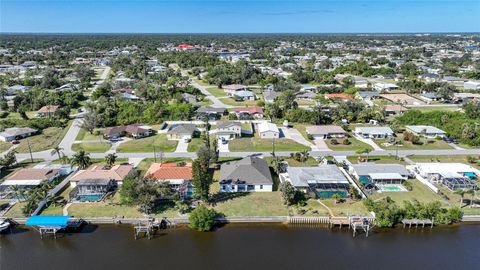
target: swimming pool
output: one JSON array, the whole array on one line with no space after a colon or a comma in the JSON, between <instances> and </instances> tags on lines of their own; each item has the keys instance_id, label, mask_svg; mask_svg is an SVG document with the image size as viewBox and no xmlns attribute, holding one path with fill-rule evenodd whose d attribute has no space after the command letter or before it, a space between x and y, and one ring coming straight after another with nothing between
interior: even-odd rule
<instances>
[{"instance_id":1,"label":"swimming pool","mask_svg":"<svg viewBox=\"0 0 480 270\"><path fill-rule=\"evenodd\" d=\"M103 194L93 194L91 195L79 195L77 196L77 200L83 202L94 202L99 201L103 198Z\"/></svg>"},{"instance_id":2,"label":"swimming pool","mask_svg":"<svg viewBox=\"0 0 480 270\"><path fill-rule=\"evenodd\" d=\"M377 186L379 190L379 192L400 192L407 191L403 186L397 185L385 185L381 186Z\"/></svg>"}]
</instances>

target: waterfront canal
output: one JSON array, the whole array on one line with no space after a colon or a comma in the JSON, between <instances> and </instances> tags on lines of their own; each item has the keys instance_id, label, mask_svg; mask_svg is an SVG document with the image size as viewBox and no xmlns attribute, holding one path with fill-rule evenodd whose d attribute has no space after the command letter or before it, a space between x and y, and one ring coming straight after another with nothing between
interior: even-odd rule
<instances>
[{"instance_id":1,"label":"waterfront canal","mask_svg":"<svg viewBox=\"0 0 480 270\"><path fill-rule=\"evenodd\" d=\"M480 225L467 224L459 226L418 229L403 229L376 231L367 238L363 235L353 238L349 229L336 229L278 226L255 224L257 225L230 225L209 233L198 233L185 228L161 231L152 240L144 239L134 240L133 230L132 226L89 226L84 228L81 233L73 233L61 236L57 239L48 236L42 240L36 230L16 228L13 234L0 235L0 270L29 269L45 270L58 269L78 270L97 269L139 270L144 269L332 269L387 269L392 270L437 269L478 269L480 262Z\"/></svg>"}]
</instances>

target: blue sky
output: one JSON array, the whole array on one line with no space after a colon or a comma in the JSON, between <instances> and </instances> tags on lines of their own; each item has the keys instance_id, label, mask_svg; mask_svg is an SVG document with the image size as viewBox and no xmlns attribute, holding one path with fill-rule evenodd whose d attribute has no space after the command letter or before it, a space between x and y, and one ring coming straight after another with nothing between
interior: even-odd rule
<instances>
[{"instance_id":1,"label":"blue sky","mask_svg":"<svg viewBox=\"0 0 480 270\"><path fill-rule=\"evenodd\" d=\"M480 0L420 0L416 1L404 0L383 0L379 1L351 0L284 1L220 0L213 1L191 0L161 1L153 0L100 0L96 1L78 0L38 0L34 1L18 0L0 0L0 32L97 33L363 33L408 32L480 32Z\"/></svg>"}]
</instances>

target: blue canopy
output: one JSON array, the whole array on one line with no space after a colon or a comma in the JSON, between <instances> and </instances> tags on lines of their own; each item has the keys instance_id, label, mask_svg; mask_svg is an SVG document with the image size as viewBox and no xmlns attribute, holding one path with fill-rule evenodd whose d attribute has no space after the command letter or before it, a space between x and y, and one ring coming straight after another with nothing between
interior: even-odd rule
<instances>
[{"instance_id":1,"label":"blue canopy","mask_svg":"<svg viewBox=\"0 0 480 270\"><path fill-rule=\"evenodd\" d=\"M68 225L67 223L71 216L33 216L29 218L28 218L25 224L25 225L30 226L37 226L50 227L48 226L57 227L65 227Z\"/></svg>"},{"instance_id":2,"label":"blue canopy","mask_svg":"<svg viewBox=\"0 0 480 270\"><path fill-rule=\"evenodd\" d=\"M471 179L475 179L476 178L476 174L472 172L466 172L463 174Z\"/></svg>"}]
</instances>

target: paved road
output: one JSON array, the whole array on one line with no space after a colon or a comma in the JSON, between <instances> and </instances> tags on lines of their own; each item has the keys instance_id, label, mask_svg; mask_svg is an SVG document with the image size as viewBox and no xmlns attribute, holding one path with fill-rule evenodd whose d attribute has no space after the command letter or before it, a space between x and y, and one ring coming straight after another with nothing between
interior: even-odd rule
<instances>
[{"instance_id":1,"label":"paved road","mask_svg":"<svg viewBox=\"0 0 480 270\"><path fill-rule=\"evenodd\" d=\"M73 154L73 150L71 148L72 144L74 143L83 123L83 114L81 114L76 117L70 127L66 134L58 146L62 148L65 155L69 156Z\"/></svg>"},{"instance_id":2,"label":"paved road","mask_svg":"<svg viewBox=\"0 0 480 270\"><path fill-rule=\"evenodd\" d=\"M208 87L200 85L200 84L193 80L191 80L190 84L195 87L199 89L206 97L208 99L212 101L213 103L212 107L223 108L233 108L236 106L227 105L225 104L219 99L210 93L207 89Z\"/></svg>"}]
</instances>

